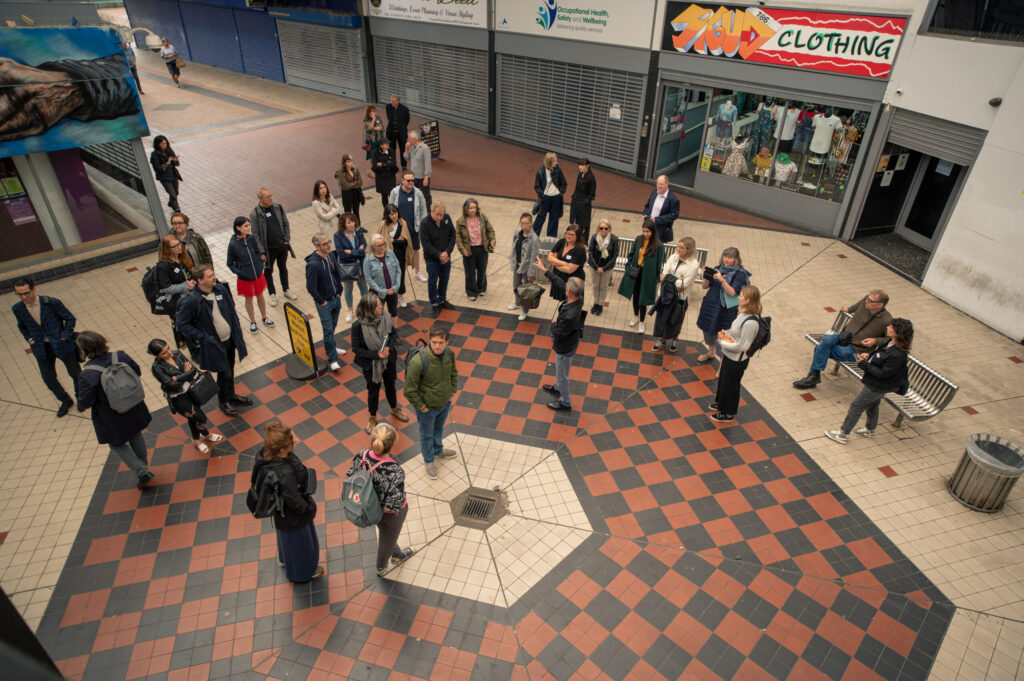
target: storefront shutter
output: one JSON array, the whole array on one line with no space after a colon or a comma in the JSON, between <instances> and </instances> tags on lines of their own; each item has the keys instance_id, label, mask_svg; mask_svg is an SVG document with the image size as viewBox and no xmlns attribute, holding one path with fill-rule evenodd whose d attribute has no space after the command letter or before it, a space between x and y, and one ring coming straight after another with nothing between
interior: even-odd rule
<instances>
[{"instance_id":1,"label":"storefront shutter","mask_svg":"<svg viewBox=\"0 0 1024 681\"><path fill-rule=\"evenodd\" d=\"M176 49L181 57L191 60L188 42L185 38L176 1L160 0L125 0L124 4L131 26L148 28L162 38L167 38ZM146 49L145 33L141 32L134 34L137 49Z\"/></svg>"},{"instance_id":2,"label":"storefront shutter","mask_svg":"<svg viewBox=\"0 0 1024 681\"><path fill-rule=\"evenodd\" d=\"M889 131L888 141L963 166L970 166L977 156L985 139L987 131L962 125L903 109L896 109Z\"/></svg>"},{"instance_id":3,"label":"storefront shutter","mask_svg":"<svg viewBox=\"0 0 1024 681\"><path fill-rule=\"evenodd\" d=\"M283 82L284 76L275 20L263 12L235 9L234 16L245 73L272 80Z\"/></svg>"},{"instance_id":4,"label":"storefront shutter","mask_svg":"<svg viewBox=\"0 0 1024 681\"><path fill-rule=\"evenodd\" d=\"M283 20L278 20L277 25L285 78L288 83L363 101L365 97L363 58L358 29L348 29Z\"/></svg>"},{"instance_id":5,"label":"storefront shutter","mask_svg":"<svg viewBox=\"0 0 1024 681\"><path fill-rule=\"evenodd\" d=\"M202 63L239 72L244 70L232 10L227 8L181 2L180 7L181 14L187 29L191 56L191 60Z\"/></svg>"},{"instance_id":6,"label":"storefront shutter","mask_svg":"<svg viewBox=\"0 0 1024 681\"><path fill-rule=\"evenodd\" d=\"M419 116L434 116L478 130L486 130L488 115L488 75L486 51L379 36L373 39L378 96L382 101L387 100L391 94L398 94L403 102Z\"/></svg>"},{"instance_id":7,"label":"storefront shutter","mask_svg":"<svg viewBox=\"0 0 1024 681\"><path fill-rule=\"evenodd\" d=\"M568 154L571 158L586 157L593 162L629 172L635 170L640 140L640 119L646 81L646 75L507 54L498 54L498 104L497 131L500 136L544 149Z\"/></svg>"}]
</instances>

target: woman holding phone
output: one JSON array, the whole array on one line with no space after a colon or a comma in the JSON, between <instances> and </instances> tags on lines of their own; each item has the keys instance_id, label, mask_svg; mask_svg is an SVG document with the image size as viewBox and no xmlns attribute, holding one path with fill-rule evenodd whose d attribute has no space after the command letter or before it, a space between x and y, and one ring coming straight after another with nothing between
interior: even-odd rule
<instances>
[{"instance_id":1,"label":"woman holding phone","mask_svg":"<svg viewBox=\"0 0 1024 681\"><path fill-rule=\"evenodd\" d=\"M356 319L352 326L351 343L356 363L362 370L367 385L369 418L366 432L370 434L376 425L380 389L382 384L394 418L402 422L409 422L409 416L397 404L396 376L397 351L394 346L398 340L392 317L385 309L379 296L371 290L357 304Z\"/></svg>"}]
</instances>

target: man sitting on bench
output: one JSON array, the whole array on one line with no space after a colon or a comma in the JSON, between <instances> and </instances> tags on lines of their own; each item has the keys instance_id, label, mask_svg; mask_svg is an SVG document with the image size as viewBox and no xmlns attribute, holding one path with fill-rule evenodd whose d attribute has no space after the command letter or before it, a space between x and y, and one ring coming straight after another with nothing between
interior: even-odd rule
<instances>
[{"instance_id":1,"label":"man sitting on bench","mask_svg":"<svg viewBox=\"0 0 1024 681\"><path fill-rule=\"evenodd\" d=\"M844 306L839 309L852 315L844 333L840 334L830 333L824 336L821 342L815 347L810 371L807 376L794 382L793 387L799 389L811 389L821 382L820 373L826 368L829 358L844 362L853 362L857 353L870 352L874 345L887 342L886 328L892 320L891 314L885 309L889 299L888 295L883 290L877 289L871 291L867 296L851 306ZM839 341L849 339L845 345Z\"/></svg>"}]
</instances>

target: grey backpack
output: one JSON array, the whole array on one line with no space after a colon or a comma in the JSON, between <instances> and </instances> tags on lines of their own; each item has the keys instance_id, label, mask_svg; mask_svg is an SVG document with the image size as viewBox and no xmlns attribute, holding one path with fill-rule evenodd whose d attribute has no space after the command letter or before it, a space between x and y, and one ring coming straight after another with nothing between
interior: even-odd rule
<instances>
[{"instance_id":1,"label":"grey backpack","mask_svg":"<svg viewBox=\"0 0 1024 681\"><path fill-rule=\"evenodd\" d=\"M369 450L364 450L362 454L361 467L352 472L343 482L342 493L343 512L346 519L359 527L368 527L375 526L383 516L383 508L379 497L373 485L372 475L374 470L383 463L394 461L390 458L384 459L371 466L367 456Z\"/></svg>"},{"instance_id":2,"label":"grey backpack","mask_svg":"<svg viewBox=\"0 0 1024 681\"><path fill-rule=\"evenodd\" d=\"M111 366L104 368L88 364L82 369L96 371L101 373L100 384L110 406L116 413L125 413L144 401L144 389L139 375L126 363L120 360L118 351L113 351Z\"/></svg>"}]
</instances>

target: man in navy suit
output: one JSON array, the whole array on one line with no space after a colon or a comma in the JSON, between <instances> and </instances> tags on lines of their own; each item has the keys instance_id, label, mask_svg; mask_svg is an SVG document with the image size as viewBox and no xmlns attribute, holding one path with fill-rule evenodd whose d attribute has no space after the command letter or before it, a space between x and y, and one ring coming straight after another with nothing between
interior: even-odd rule
<instances>
[{"instance_id":1,"label":"man in navy suit","mask_svg":"<svg viewBox=\"0 0 1024 681\"><path fill-rule=\"evenodd\" d=\"M673 223L679 217L680 204L679 199L669 191L669 183L667 175L659 175L656 181L656 189L652 191L643 209L643 217L652 219L655 223L659 239L664 244L674 242L673 231Z\"/></svg>"},{"instance_id":2,"label":"man in navy suit","mask_svg":"<svg viewBox=\"0 0 1024 681\"><path fill-rule=\"evenodd\" d=\"M78 378L81 371L76 347L72 339L76 319L57 298L37 295L33 278L27 277L16 278L13 283L14 290L21 300L12 306L19 330L30 345L31 350L37 361L43 381L60 402L57 418L65 416L74 402L57 378L55 363L58 358L63 362L73 382L76 398L78 391Z\"/></svg>"},{"instance_id":3,"label":"man in navy suit","mask_svg":"<svg viewBox=\"0 0 1024 681\"><path fill-rule=\"evenodd\" d=\"M386 131L386 137L391 143L392 149L397 149L402 169L406 169L407 165L405 153L408 129L410 122L410 111L400 100L398 94L393 94L390 98L390 102L386 107L386 116L388 121Z\"/></svg>"},{"instance_id":4,"label":"man in navy suit","mask_svg":"<svg viewBox=\"0 0 1024 681\"><path fill-rule=\"evenodd\" d=\"M238 416L235 405L249 406L253 404L252 398L238 395L234 387L234 369L237 351L238 361L247 357L247 350L232 296L228 287L218 282L212 265L204 264L193 270L197 285L182 298L176 320L178 328L190 341L193 346L198 346L199 365L204 370L217 373L218 395L220 409L229 416Z\"/></svg>"}]
</instances>

